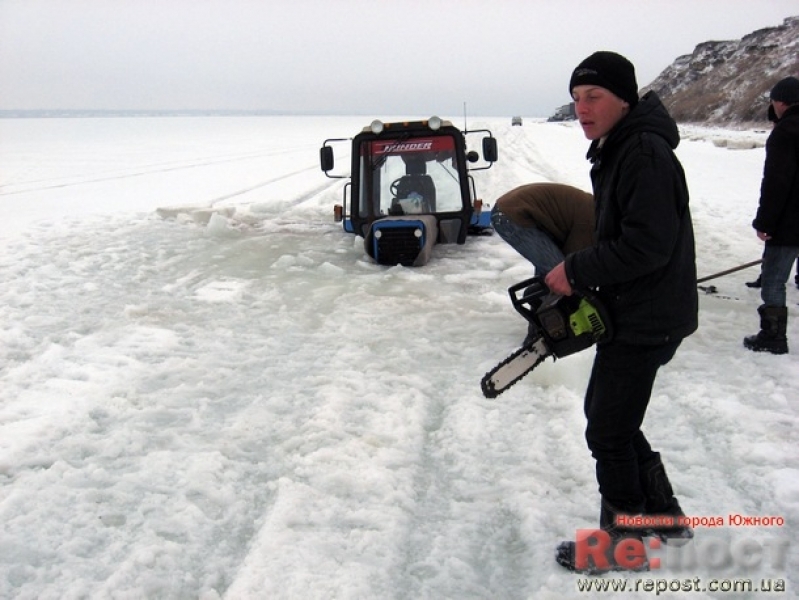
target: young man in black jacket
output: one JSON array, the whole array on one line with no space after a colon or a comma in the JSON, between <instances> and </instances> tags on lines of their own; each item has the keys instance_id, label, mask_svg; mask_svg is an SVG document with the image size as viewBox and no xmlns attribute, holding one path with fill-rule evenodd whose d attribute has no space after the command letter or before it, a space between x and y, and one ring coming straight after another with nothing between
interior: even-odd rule
<instances>
[{"instance_id":1,"label":"young man in black jacket","mask_svg":"<svg viewBox=\"0 0 799 600\"><path fill-rule=\"evenodd\" d=\"M666 541L675 538L689 539L694 533L677 521L683 514L657 452L653 451L641 429L658 369L671 360L682 340L698 328L698 310L694 239L685 174L673 151L679 143L678 127L653 91L639 99L633 64L622 56L611 52L596 52L581 62L572 74L569 87L581 127L591 143L587 157L592 162L591 176L596 208L596 220L593 246L570 254L547 275L546 283L555 294L570 295L576 290L595 288L612 316L614 339L599 344L585 397L586 439L596 463L596 473L601 497L600 528L609 535L614 545L630 538L655 535ZM575 542L564 542L557 548L557 562L571 570L582 570L575 562ZM651 531L621 526L628 516L649 517L646 522L658 521L664 525ZM611 548L606 569L631 568L615 561Z\"/></svg>"},{"instance_id":2,"label":"young man in black jacket","mask_svg":"<svg viewBox=\"0 0 799 600\"><path fill-rule=\"evenodd\" d=\"M761 272L761 296L763 303L758 309L761 330L757 334L744 338L744 347L754 351L764 351L776 354L784 354L788 352L786 329L787 325L786 285L794 263L799 255L799 79L791 76L779 81L772 89L770 95L770 113L776 117L776 123L766 142L766 156L760 194L759 207L753 225L759 238L765 242Z\"/></svg>"}]
</instances>

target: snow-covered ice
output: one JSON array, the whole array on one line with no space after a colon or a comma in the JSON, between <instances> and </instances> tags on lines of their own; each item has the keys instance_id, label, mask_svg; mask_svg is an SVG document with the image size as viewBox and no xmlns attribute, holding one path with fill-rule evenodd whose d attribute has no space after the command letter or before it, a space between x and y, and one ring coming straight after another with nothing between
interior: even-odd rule
<instances>
[{"instance_id":1,"label":"snow-covered ice","mask_svg":"<svg viewBox=\"0 0 799 600\"><path fill-rule=\"evenodd\" d=\"M187 117L166 118L0 119L0 598L481 598L579 598L578 578L554 562L554 546L597 521L598 501L592 461L583 438L582 399L593 351L545 364L495 401L481 397L480 376L519 345L527 325L513 310L505 290L530 274L530 267L497 236L469 238L464 246L437 246L429 264L421 268L377 267L364 253L361 240L344 233L331 217L345 181L326 178L318 167L318 148L326 138L354 136L369 119L357 117ZM679 571L663 550L665 568L627 579L720 579L787 579L787 597L796 597L799 520L799 365L794 356L750 354L740 340L757 330L758 292L742 285L758 273L751 268L714 280L718 296L700 296L700 330L687 340L658 379L644 430L663 458L686 513L696 517L780 517L783 527L697 527L698 554ZM687 172L696 231L699 275L708 275L759 258L762 248L750 225L757 201L767 130L733 131L684 126L679 155ZM574 123L473 119L469 128L490 127L500 143L500 163L474 176L485 203L523 182L555 181L589 189L586 141ZM789 344L799 353L799 319L789 319ZM787 295L791 314L798 314L799 291L791 285ZM690 598L757 597L706 592L691 593ZM641 590L623 598L653 597Z\"/></svg>"}]
</instances>

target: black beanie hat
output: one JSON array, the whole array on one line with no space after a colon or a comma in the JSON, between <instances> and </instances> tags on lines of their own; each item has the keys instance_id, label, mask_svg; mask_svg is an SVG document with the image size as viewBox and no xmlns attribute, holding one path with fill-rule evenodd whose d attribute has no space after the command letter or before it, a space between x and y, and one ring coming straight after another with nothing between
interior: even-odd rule
<instances>
[{"instance_id":1,"label":"black beanie hat","mask_svg":"<svg viewBox=\"0 0 799 600\"><path fill-rule=\"evenodd\" d=\"M569 93L571 94L574 87L580 85L595 85L605 88L626 102L632 107L638 103L638 88L633 64L626 58L616 53L607 51L599 51L591 55L580 63L573 72L569 84Z\"/></svg>"},{"instance_id":2,"label":"black beanie hat","mask_svg":"<svg viewBox=\"0 0 799 600\"><path fill-rule=\"evenodd\" d=\"M772 89L770 93L770 99L773 100L783 102L789 105L799 103L799 80L795 77L786 77L778 82Z\"/></svg>"}]
</instances>

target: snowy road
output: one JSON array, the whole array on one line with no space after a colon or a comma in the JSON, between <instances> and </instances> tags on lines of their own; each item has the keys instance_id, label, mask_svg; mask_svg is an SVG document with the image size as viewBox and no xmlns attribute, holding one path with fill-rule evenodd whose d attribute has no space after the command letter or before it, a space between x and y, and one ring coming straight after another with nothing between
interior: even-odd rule
<instances>
[{"instance_id":1,"label":"snowy road","mask_svg":"<svg viewBox=\"0 0 799 600\"><path fill-rule=\"evenodd\" d=\"M526 326L507 300L506 287L530 275L528 266L497 237L470 238L464 246L439 246L425 268L385 268L370 263L359 240L344 234L331 217L344 182L325 178L316 165L318 148L325 138L354 136L363 118L273 118L0 120L0 563L0 598L503 598L579 598L576 576L562 571L552 559L555 544L596 523L598 501L592 463L583 439L582 397L592 358L589 351L543 366L496 401L481 397L481 375L519 344ZM784 579L796 594L797 547L791 541L799 531L799 365L793 356L750 355L740 338L755 331L758 296L742 284L756 275L750 269L713 282L730 300L702 296L700 328L659 377L645 429L661 452L687 514L698 517L773 516L786 520L783 527L697 528L698 555L675 570L675 558L661 552L666 568L646 575L654 579ZM756 202L766 132L729 132L688 128L679 151L691 185L700 277L758 258L761 248L749 226ZM523 128L487 119L500 143L500 163L475 177L485 202L522 183L552 180L588 188L586 142L574 125L526 122ZM745 570L736 548L762 548L763 561ZM790 344L799 352L799 320L789 321ZM757 148L725 149L725 141L751 140ZM690 598L758 597L704 591ZM726 553L727 562L709 560L702 550ZM799 290L788 290L792 308L799 300ZM781 559L765 549L786 548ZM653 597L642 591L623 598Z\"/></svg>"}]
</instances>

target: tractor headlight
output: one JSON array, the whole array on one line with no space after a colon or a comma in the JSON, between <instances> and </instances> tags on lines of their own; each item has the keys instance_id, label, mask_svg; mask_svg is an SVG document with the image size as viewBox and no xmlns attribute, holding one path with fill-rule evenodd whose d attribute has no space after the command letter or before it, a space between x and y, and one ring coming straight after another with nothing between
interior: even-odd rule
<instances>
[{"instance_id":1,"label":"tractor headlight","mask_svg":"<svg viewBox=\"0 0 799 600\"><path fill-rule=\"evenodd\" d=\"M439 130L442 125L442 121L439 117L435 116L433 116L428 119L428 125L431 130Z\"/></svg>"},{"instance_id":2,"label":"tractor headlight","mask_svg":"<svg viewBox=\"0 0 799 600\"><path fill-rule=\"evenodd\" d=\"M374 120L370 125L370 127L371 131L375 134L380 134L384 129L384 124L382 121L378 120Z\"/></svg>"},{"instance_id":3,"label":"tractor headlight","mask_svg":"<svg viewBox=\"0 0 799 600\"><path fill-rule=\"evenodd\" d=\"M414 236L417 238L421 238L423 234L422 230L420 228L416 228L414 231Z\"/></svg>"},{"instance_id":4,"label":"tractor headlight","mask_svg":"<svg viewBox=\"0 0 799 600\"><path fill-rule=\"evenodd\" d=\"M374 232L374 236L376 239L380 239L382 236L382 232L380 229L376 229Z\"/></svg>"}]
</instances>

